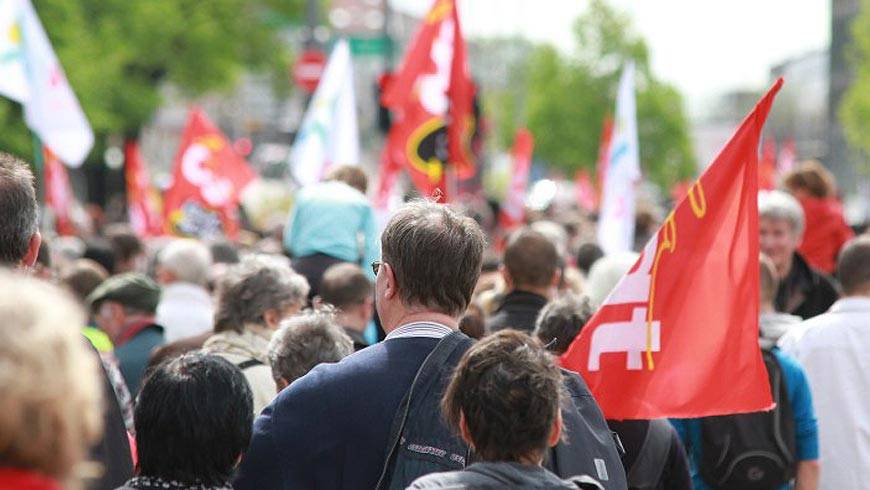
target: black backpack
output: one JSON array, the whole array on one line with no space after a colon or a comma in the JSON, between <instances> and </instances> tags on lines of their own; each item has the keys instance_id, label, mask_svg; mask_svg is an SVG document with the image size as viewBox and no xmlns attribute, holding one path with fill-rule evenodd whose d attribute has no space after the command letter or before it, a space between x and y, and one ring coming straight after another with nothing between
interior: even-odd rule
<instances>
[{"instance_id":1,"label":"black backpack","mask_svg":"<svg viewBox=\"0 0 870 490\"><path fill-rule=\"evenodd\" d=\"M793 411L787 395L787 390L781 366L771 351L763 349L762 355L768 374L773 400L777 406L770 411L703 418L701 422L701 459L699 463L700 475L710 487L723 490L773 490L794 479L796 463L796 441Z\"/></svg>"}]
</instances>

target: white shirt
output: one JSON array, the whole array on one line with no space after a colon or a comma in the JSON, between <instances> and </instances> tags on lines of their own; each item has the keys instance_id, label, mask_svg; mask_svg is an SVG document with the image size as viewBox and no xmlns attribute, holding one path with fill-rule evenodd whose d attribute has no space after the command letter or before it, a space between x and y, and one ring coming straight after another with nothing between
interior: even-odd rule
<instances>
[{"instance_id":1,"label":"white shirt","mask_svg":"<svg viewBox=\"0 0 870 490\"><path fill-rule=\"evenodd\" d=\"M165 328L166 343L212 331L214 319L214 306L211 296L203 287L188 283L177 282L168 285L163 288L160 301L157 308L155 322Z\"/></svg>"},{"instance_id":2,"label":"white shirt","mask_svg":"<svg viewBox=\"0 0 870 490\"><path fill-rule=\"evenodd\" d=\"M390 340L400 338L431 338L440 339L452 333L454 330L442 324L431 322L414 322L397 327L386 336L384 340Z\"/></svg>"},{"instance_id":3,"label":"white shirt","mask_svg":"<svg viewBox=\"0 0 870 490\"><path fill-rule=\"evenodd\" d=\"M784 336L781 345L798 358L806 372L812 392L819 428L820 460L821 469L820 490L856 490L868 488L868 478L870 474L870 297L847 297L835 302L828 312L808 320Z\"/></svg>"}]
</instances>

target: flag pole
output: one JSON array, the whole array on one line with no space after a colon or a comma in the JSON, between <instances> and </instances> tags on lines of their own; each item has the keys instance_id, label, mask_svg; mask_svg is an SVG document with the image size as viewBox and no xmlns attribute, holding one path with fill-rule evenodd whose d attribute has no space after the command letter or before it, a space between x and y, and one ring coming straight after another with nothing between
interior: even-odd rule
<instances>
[{"instance_id":1,"label":"flag pole","mask_svg":"<svg viewBox=\"0 0 870 490\"><path fill-rule=\"evenodd\" d=\"M45 203L44 196L44 158L42 141L35 132L31 131L34 150L33 166L37 201L43 204Z\"/></svg>"}]
</instances>

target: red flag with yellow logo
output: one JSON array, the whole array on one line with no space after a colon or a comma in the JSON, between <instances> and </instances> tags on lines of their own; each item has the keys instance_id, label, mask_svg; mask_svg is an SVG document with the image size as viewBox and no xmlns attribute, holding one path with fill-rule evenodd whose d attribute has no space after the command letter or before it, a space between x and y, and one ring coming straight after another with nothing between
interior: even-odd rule
<instances>
[{"instance_id":1,"label":"red flag with yellow logo","mask_svg":"<svg viewBox=\"0 0 870 490\"><path fill-rule=\"evenodd\" d=\"M385 90L382 103L393 111L396 118L388 136L386 155L395 165L407 169L414 184L423 195L441 194L446 197L446 165L450 165L461 179L474 175L474 160L469 146L474 128L473 106L474 88L468 73L465 44L462 37L458 14L454 0L437 0L426 16L409 49L401 67Z\"/></svg>"},{"instance_id":2,"label":"red flag with yellow logo","mask_svg":"<svg viewBox=\"0 0 870 490\"><path fill-rule=\"evenodd\" d=\"M564 367L581 373L608 419L649 419L665 417L696 417L767 410L773 406L767 374L758 345L759 288L758 265L759 252L757 203L758 183L758 150L760 133L774 98L782 84L781 78L759 102L710 166L692 186L647 245L633 268L626 274L560 360Z\"/></svg>"},{"instance_id":3,"label":"red flag with yellow logo","mask_svg":"<svg viewBox=\"0 0 870 490\"><path fill-rule=\"evenodd\" d=\"M257 176L245 160L234 152L226 137L214 125L199 108L192 108L174 164L172 185L166 192L164 200L164 213L167 232L176 235L205 238L224 235L235 239L239 227L237 214L241 191Z\"/></svg>"}]
</instances>

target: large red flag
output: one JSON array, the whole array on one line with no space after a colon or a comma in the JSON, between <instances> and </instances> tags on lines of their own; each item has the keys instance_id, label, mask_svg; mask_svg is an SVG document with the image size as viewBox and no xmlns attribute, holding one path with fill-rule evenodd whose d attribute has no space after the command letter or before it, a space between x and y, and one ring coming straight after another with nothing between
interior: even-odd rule
<instances>
[{"instance_id":1,"label":"large red flag","mask_svg":"<svg viewBox=\"0 0 870 490\"><path fill-rule=\"evenodd\" d=\"M135 140L131 139L124 143L125 165L125 176L127 195L127 201L129 220L134 232L141 236L158 236L163 234L164 230L163 219L158 210L157 195L151 184L148 169L141 157L138 144Z\"/></svg>"},{"instance_id":2,"label":"large red flag","mask_svg":"<svg viewBox=\"0 0 870 490\"><path fill-rule=\"evenodd\" d=\"M74 235L76 230L71 217L74 197L66 168L60 159L45 145L43 149L45 198L46 206L52 211L55 221L55 231L60 235Z\"/></svg>"},{"instance_id":3,"label":"large red flag","mask_svg":"<svg viewBox=\"0 0 870 490\"><path fill-rule=\"evenodd\" d=\"M759 253L757 204L758 182L758 147L760 132L782 82L781 78L759 102L717 157L666 219L664 225L646 246L634 267L626 274L560 360L566 368L581 372L608 419L650 419L664 417L695 417L766 410L773 406L767 374L758 348L759 291L758 260Z\"/></svg>"},{"instance_id":4,"label":"large red flag","mask_svg":"<svg viewBox=\"0 0 870 490\"><path fill-rule=\"evenodd\" d=\"M174 164L173 184L166 192L164 202L165 223L168 233L185 236L210 237L224 235L235 239L239 229L237 212L241 191L257 176L245 160L235 153L227 139L199 108L192 108Z\"/></svg>"},{"instance_id":5,"label":"large red flag","mask_svg":"<svg viewBox=\"0 0 870 490\"><path fill-rule=\"evenodd\" d=\"M386 154L396 165L407 169L414 184L423 195L432 195L437 190L446 197L446 165L450 164L460 178L470 177L475 171L470 145L474 126L473 109L474 88L468 73L465 46L460 27L458 14L454 0L436 0L417 33L399 70L386 88L381 102L393 111L396 118L388 134Z\"/></svg>"},{"instance_id":6,"label":"large red flag","mask_svg":"<svg viewBox=\"0 0 870 490\"><path fill-rule=\"evenodd\" d=\"M524 205L533 152L534 142L533 136L527 129L521 128L516 133L513 151L514 162L511 181L499 218L500 224L504 229L510 229L523 223L524 217Z\"/></svg>"}]
</instances>

